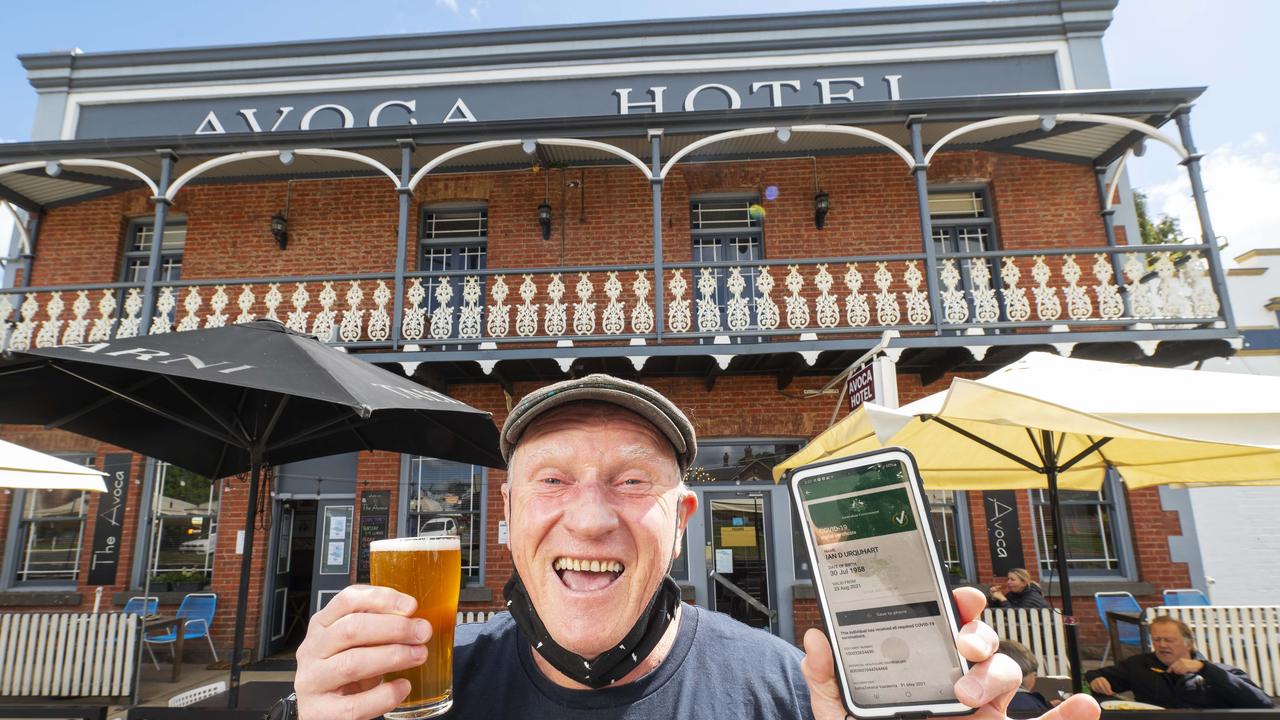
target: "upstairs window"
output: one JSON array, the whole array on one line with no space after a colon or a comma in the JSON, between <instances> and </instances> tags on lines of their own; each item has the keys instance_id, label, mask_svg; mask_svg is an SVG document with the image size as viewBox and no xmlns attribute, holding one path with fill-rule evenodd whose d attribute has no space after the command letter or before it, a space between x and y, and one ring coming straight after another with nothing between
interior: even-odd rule
<instances>
[{"instance_id":1,"label":"upstairs window","mask_svg":"<svg viewBox=\"0 0 1280 720\"><path fill-rule=\"evenodd\" d=\"M754 263L764 258L763 214L754 208L758 208L758 198L748 196L724 197L717 196L692 200L691 208L692 260L696 262L715 263L736 263L745 282L741 297L746 300L746 331L756 326L755 298L757 294L755 282L759 266ZM728 301L733 297L726 283L731 273L729 267L716 267L711 271L716 280L715 300L720 312L720 328L716 334L732 333ZM694 299L701 298L697 288L700 273L694 269L690 278ZM695 317L694 330L701 330Z\"/></svg>"},{"instance_id":2,"label":"upstairs window","mask_svg":"<svg viewBox=\"0 0 1280 720\"><path fill-rule=\"evenodd\" d=\"M423 210L419 269L424 272L467 271L483 270L487 264L487 208L483 206L431 206Z\"/></svg>"},{"instance_id":3,"label":"upstairs window","mask_svg":"<svg viewBox=\"0 0 1280 720\"><path fill-rule=\"evenodd\" d=\"M150 255L155 237L155 220L131 222L126 237L122 282L141 284L145 282L150 263ZM159 281L164 282L178 281L181 277L183 255L187 230L185 221L171 219L166 223L161 248Z\"/></svg>"},{"instance_id":4,"label":"upstairs window","mask_svg":"<svg viewBox=\"0 0 1280 720\"><path fill-rule=\"evenodd\" d=\"M996 249L994 220L989 201L988 191L984 188L972 189L958 189L930 190L928 201L935 250L939 253L954 253L987 251Z\"/></svg>"}]
</instances>

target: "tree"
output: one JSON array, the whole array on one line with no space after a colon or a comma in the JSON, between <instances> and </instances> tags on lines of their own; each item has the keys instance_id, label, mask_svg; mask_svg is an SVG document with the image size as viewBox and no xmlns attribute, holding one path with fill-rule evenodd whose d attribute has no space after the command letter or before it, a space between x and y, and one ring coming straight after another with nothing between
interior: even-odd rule
<instances>
[{"instance_id":1,"label":"tree","mask_svg":"<svg viewBox=\"0 0 1280 720\"><path fill-rule=\"evenodd\" d=\"M1141 236L1141 243L1145 245L1176 244L1180 242L1182 233L1178 220L1168 215L1162 214L1154 223L1148 214L1147 207L1148 200L1146 194L1139 190L1133 190L1135 208Z\"/></svg>"}]
</instances>

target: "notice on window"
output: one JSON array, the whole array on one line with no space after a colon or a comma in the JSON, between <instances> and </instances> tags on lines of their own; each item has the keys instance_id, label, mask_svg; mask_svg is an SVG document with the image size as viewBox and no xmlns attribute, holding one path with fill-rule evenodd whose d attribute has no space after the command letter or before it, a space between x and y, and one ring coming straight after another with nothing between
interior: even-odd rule
<instances>
[{"instance_id":1,"label":"notice on window","mask_svg":"<svg viewBox=\"0 0 1280 720\"><path fill-rule=\"evenodd\" d=\"M722 574L731 574L734 572L733 549L717 549L715 552L715 571Z\"/></svg>"},{"instance_id":2,"label":"notice on window","mask_svg":"<svg viewBox=\"0 0 1280 720\"><path fill-rule=\"evenodd\" d=\"M347 535L346 516L336 515L331 517L329 539L334 540L344 540Z\"/></svg>"},{"instance_id":3,"label":"notice on window","mask_svg":"<svg viewBox=\"0 0 1280 720\"><path fill-rule=\"evenodd\" d=\"M324 526L328 530L321 535L325 542L323 560L320 567L320 575L345 575L350 573L350 559L349 530L352 524L354 506L346 506L329 506L324 509Z\"/></svg>"},{"instance_id":4,"label":"notice on window","mask_svg":"<svg viewBox=\"0 0 1280 720\"><path fill-rule=\"evenodd\" d=\"M746 547L753 548L757 546L757 535L755 526L742 526L740 527L725 527L721 528L721 546L730 548L737 547Z\"/></svg>"},{"instance_id":5,"label":"notice on window","mask_svg":"<svg viewBox=\"0 0 1280 720\"><path fill-rule=\"evenodd\" d=\"M326 564L331 566L344 564L345 547L345 543L341 542L331 542L327 543Z\"/></svg>"}]
</instances>

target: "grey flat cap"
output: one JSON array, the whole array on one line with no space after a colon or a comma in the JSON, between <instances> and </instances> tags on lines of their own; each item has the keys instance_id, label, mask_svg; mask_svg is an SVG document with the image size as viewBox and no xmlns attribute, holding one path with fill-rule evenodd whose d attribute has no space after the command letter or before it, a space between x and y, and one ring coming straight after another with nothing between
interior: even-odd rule
<instances>
[{"instance_id":1,"label":"grey flat cap","mask_svg":"<svg viewBox=\"0 0 1280 720\"><path fill-rule=\"evenodd\" d=\"M697 451L696 435L692 424L680 409L658 391L641 384L604 374L593 374L586 377L560 382L537 389L524 396L508 415L500 434L500 446L503 459L509 462L512 453L522 434L536 418L555 408L572 402L591 401L611 403L638 414L649 422L665 436L674 448L679 468L683 472L692 464Z\"/></svg>"}]
</instances>

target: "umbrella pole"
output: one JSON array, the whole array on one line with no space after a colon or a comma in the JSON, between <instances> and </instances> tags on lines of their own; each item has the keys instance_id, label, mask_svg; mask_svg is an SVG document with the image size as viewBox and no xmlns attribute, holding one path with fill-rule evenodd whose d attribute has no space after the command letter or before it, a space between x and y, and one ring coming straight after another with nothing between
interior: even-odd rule
<instances>
[{"instance_id":1,"label":"umbrella pole","mask_svg":"<svg viewBox=\"0 0 1280 720\"><path fill-rule=\"evenodd\" d=\"M1055 563L1057 567L1064 619L1064 626L1068 657L1070 662L1071 692L1080 692L1082 677L1078 644L1077 627L1073 612L1070 585L1067 569L1067 562L1058 485L1058 460L1051 431L1040 430L1045 462L1045 471L1050 498L1055 544Z\"/></svg>"},{"instance_id":2,"label":"umbrella pole","mask_svg":"<svg viewBox=\"0 0 1280 720\"><path fill-rule=\"evenodd\" d=\"M262 461L261 450L255 447L251 452L251 474L249 488L248 505L245 522L243 551L240 573L240 583L238 588L234 635L228 687L228 709L237 708L241 666L242 647L247 617L247 608L251 574L255 516L257 507Z\"/></svg>"}]
</instances>

